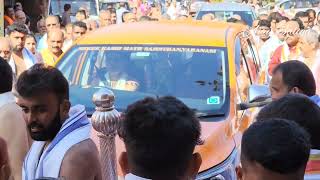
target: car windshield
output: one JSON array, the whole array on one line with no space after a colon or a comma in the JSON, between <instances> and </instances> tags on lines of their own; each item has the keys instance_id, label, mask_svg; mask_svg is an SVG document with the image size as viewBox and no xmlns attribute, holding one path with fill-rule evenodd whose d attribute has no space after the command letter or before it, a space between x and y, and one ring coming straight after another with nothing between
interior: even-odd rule
<instances>
[{"instance_id":1,"label":"car windshield","mask_svg":"<svg viewBox=\"0 0 320 180\"><path fill-rule=\"evenodd\" d=\"M112 2L103 2L101 3L100 1L100 9L107 9L110 7L108 6L112 6L110 8L116 9L116 10L120 8L120 2L114 1L115 2L110 1ZM125 8L128 9L129 9L129 6L127 2L125 2Z\"/></svg>"},{"instance_id":2,"label":"car windshield","mask_svg":"<svg viewBox=\"0 0 320 180\"><path fill-rule=\"evenodd\" d=\"M293 8L297 9L302 8L315 8L319 6L319 0L289 0L291 1L286 1L281 3L280 2L278 6L283 7L285 9L289 9Z\"/></svg>"},{"instance_id":3,"label":"car windshield","mask_svg":"<svg viewBox=\"0 0 320 180\"><path fill-rule=\"evenodd\" d=\"M78 93L83 89L88 89L106 87L112 90L116 96L116 107L122 111L130 104L138 100L148 96L156 97L169 95L177 97L185 103L191 108L203 113L209 114L225 114L226 97L227 59L225 48L203 47L189 46L185 47L177 46L148 46L144 45L134 46L108 46L99 46L81 46L75 47L65 55L58 65L58 67L64 74L70 83L79 87L70 91L71 96L81 96L80 99L87 93ZM81 67L77 72L79 72L76 77L72 76L72 66ZM91 100L92 96L87 98Z\"/></svg>"},{"instance_id":4,"label":"car windshield","mask_svg":"<svg viewBox=\"0 0 320 180\"><path fill-rule=\"evenodd\" d=\"M64 11L64 5L67 4L71 4L71 13L74 17L79 8L81 7L88 8L86 9L90 10L90 15L97 16L97 7L96 0L79 0L75 1L71 0L52 0L49 2L51 2L49 6L49 13L55 15L62 15L62 14Z\"/></svg>"},{"instance_id":5,"label":"car windshield","mask_svg":"<svg viewBox=\"0 0 320 180\"><path fill-rule=\"evenodd\" d=\"M319 4L319 0L299 0L294 2L295 4L295 8L309 8L318 7Z\"/></svg>"},{"instance_id":6,"label":"car windshield","mask_svg":"<svg viewBox=\"0 0 320 180\"><path fill-rule=\"evenodd\" d=\"M225 21L230 18L234 15L240 15L242 20L243 20L250 26L252 26L253 20L255 19L254 14L250 11L200 11L197 17L197 20L201 20L203 15L210 13L214 14L217 19L223 21Z\"/></svg>"}]
</instances>

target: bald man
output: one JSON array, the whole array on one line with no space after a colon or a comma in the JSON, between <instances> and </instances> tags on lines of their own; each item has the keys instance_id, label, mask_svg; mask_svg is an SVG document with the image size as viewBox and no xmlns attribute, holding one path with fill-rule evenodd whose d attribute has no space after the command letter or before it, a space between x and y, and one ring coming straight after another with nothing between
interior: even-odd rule
<instances>
[{"instance_id":1,"label":"bald man","mask_svg":"<svg viewBox=\"0 0 320 180\"><path fill-rule=\"evenodd\" d=\"M45 23L47 31L49 31L53 29L60 28L60 24L59 19L57 16L51 16L53 15L46 17ZM38 44L37 50L40 52L41 51L44 49L48 48L47 39L47 34L45 34L40 40Z\"/></svg>"},{"instance_id":2,"label":"bald man","mask_svg":"<svg viewBox=\"0 0 320 180\"><path fill-rule=\"evenodd\" d=\"M99 15L99 19L100 27L103 27L108 26L112 24L111 17L111 12L108 10L101 10Z\"/></svg>"},{"instance_id":3,"label":"bald man","mask_svg":"<svg viewBox=\"0 0 320 180\"><path fill-rule=\"evenodd\" d=\"M9 62L11 57L12 51L12 47L11 43L9 39L5 37L0 37L0 57L1 57L8 62Z\"/></svg>"},{"instance_id":4,"label":"bald man","mask_svg":"<svg viewBox=\"0 0 320 180\"><path fill-rule=\"evenodd\" d=\"M45 49L41 51L41 54L44 60L44 63L51 66L55 66L54 65L63 52L62 49L64 41L64 34L60 29L56 28L51 30L48 33L47 40L48 48Z\"/></svg>"},{"instance_id":5,"label":"bald man","mask_svg":"<svg viewBox=\"0 0 320 180\"><path fill-rule=\"evenodd\" d=\"M18 22L24 24L26 23L26 17L25 13L21 10L19 10L15 12L15 16L16 22Z\"/></svg>"}]
</instances>

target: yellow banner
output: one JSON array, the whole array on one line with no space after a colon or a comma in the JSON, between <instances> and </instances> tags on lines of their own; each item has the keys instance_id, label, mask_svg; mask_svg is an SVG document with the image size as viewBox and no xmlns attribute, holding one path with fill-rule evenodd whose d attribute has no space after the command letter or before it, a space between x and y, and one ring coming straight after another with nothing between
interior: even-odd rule
<instances>
[{"instance_id":1,"label":"yellow banner","mask_svg":"<svg viewBox=\"0 0 320 180\"><path fill-rule=\"evenodd\" d=\"M0 0L0 37L3 37L4 35L4 0Z\"/></svg>"}]
</instances>

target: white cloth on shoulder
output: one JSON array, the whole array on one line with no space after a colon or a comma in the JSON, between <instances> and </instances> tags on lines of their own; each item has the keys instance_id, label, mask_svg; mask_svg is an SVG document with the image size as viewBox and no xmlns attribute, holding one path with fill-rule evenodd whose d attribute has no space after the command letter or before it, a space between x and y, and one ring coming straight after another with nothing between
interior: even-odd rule
<instances>
[{"instance_id":1,"label":"white cloth on shoulder","mask_svg":"<svg viewBox=\"0 0 320 180\"><path fill-rule=\"evenodd\" d=\"M23 60L24 60L27 70L28 69L33 66L36 62L36 58L28 49L24 48L22 51ZM14 60L12 56L11 57L9 61L10 62L8 62L11 67L14 74L16 74L16 65Z\"/></svg>"},{"instance_id":2,"label":"white cloth on shoulder","mask_svg":"<svg viewBox=\"0 0 320 180\"><path fill-rule=\"evenodd\" d=\"M84 106L80 105L76 105L70 109L69 117L63 124L60 130L56 136L51 143L43 150L45 142L43 141L34 141L31 148L26 157L23 166L23 180L33 180L39 178L46 177L57 178L59 177L60 169L63 159L66 153L72 146L90 138L90 132L92 126L87 117L86 111ZM42 149L43 153L41 155Z\"/></svg>"},{"instance_id":3,"label":"white cloth on shoulder","mask_svg":"<svg viewBox=\"0 0 320 180\"><path fill-rule=\"evenodd\" d=\"M0 108L5 105L10 103L14 103L15 101L15 100L14 96L12 92L7 92L5 93L1 93L0 96Z\"/></svg>"},{"instance_id":4,"label":"white cloth on shoulder","mask_svg":"<svg viewBox=\"0 0 320 180\"><path fill-rule=\"evenodd\" d=\"M152 179L148 179L141 177L137 176L131 173L130 173L125 176L125 180L150 180Z\"/></svg>"}]
</instances>

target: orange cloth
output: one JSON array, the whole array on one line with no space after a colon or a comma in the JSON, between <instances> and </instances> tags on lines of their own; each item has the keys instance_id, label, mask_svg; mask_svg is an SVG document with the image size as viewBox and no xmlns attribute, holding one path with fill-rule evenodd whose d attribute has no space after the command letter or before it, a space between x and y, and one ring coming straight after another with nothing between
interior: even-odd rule
<instances>
[{"instance_id":1,"label":"orange cloth","mask_svg":"<svg viewBox=\"0 0 320 180\"><path fill-rule=\"evenodd\" d=\"M285 56L289 56L289 53L296 57L298 57L297 58L293 60L298 60L299 55L300 57L300 53L299 48L296 47L296 46L292 48L289 48L289 52L288 54L285 53L285 49L284 45L282 45L278 47L273 54L270 61L268 65L268 69L269 75L272 75L273 70L281 63L291 59Z\"/></svg>"},{"instance_id":2,"label":"orange cloth","mask_svg":"<svg viewBox=\"0 0 320 180\"><path fill-rule=\"evenodd\" d=\"M7 23L8 25L12 25L14 22L14 20L8 16L6 15L4 15L4 19Z\"/></svg>"}]
</instances>

